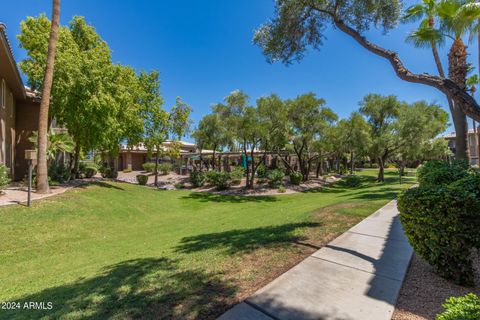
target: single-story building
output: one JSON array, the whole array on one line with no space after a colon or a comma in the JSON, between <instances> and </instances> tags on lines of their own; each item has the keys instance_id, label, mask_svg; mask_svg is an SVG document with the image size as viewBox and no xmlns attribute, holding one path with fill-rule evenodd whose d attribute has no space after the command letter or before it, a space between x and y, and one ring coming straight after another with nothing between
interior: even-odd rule
<instances>
[{"instance_id":1,"label":"single-story building","mask_svg":"<svg viewBox=\"0 0 480 320\"><path fill-rule=\"evenodd\" d=\"M0 163L5 165L9 168L11 176L16 180L20 180L27 174L28 164L24 156L25 150L33 147L31 142L28 139L32 132L38 130L38 121L40 101L39 96L24 86L21 76L14 58L13 53L6 32L6 26L0 22Z\"/></svg>"},{"instance_id":2,"label":"single-story building","mask_svg":"<svg viewBox=\"0 0 480 320\"><path fill-rule=\"evenodd\" d=\"M470 164L472 165L479 164L479 146L480 138L477 131L477 135L473 129L470 129L468 133L468 142L470 157ZM456 147L455 142L456 135L455 132L453 132L443 136L448 141L448 145L451 151L455 154ZM480 126L479 129L480 131Z\"/></svg>"}]
</instances>

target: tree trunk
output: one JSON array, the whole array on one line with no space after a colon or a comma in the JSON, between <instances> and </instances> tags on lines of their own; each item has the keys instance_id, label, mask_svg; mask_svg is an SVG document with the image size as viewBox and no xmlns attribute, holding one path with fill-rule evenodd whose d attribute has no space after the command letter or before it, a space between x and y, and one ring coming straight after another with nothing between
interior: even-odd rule
<instances>
[{"instance_id":1,"label":"tree trunk","mask_svg":"<svg viewBox=\"0 0 480 320\"><path fill-rule=\"evenodd\" d=\"M74 163L73 170L73 174L74 178L79 178L79 170L80 158L79 160L81 150L79 145L78 144L75 146Z\"/></svg>"},{"instance_id":2,"label":"tree trunk","mask_svg":"<svg viewBox=\"0 0 480 320\"><path fill-rule=\"evenodd\" d=\"M383 157L378 157L379 163L379 171L377 179L377 182L384 182L384 165L385 165Z\"/></svg>"},{"instance_id":3,"label":"tree trunk","mask_svg":"<svg viewBox=\"0 0 480 320\"><path fill-rule=\"evenodd\" d=\"M212 156L212 168L214 171L216 167L215 164L215 157L216 153L214 148Z\"/></svg>"},{"instance_id":4,"label":"tree trunk","mask_svg":"<svg viewBox=\"0 0 480 320\"><path fill-rule=\"evenodd\" d=\"M60 0L52 0L52 18L47 57L42 92L39 114L38 135L38 151L37 174L37 181L36 192L42 194L49 193L47 159L48 137L48 118L50 100L54 71L55 53L58 37L58 32L60 16Z\"/></svg>"},{"instance_id":5,"label":"tree trunk","mask_svg":"<svg viewBox=\"0 0 480 320\"><path fill-rule=\"evenodd\" d=\"M155 187L158 187L158 161L160 153L158 150L161 148L157 147L156 157L155 162L155 178L154 183Z\"/></svg>"},{"instance_id":6,"label":"tree trunk","mask_svg":"<svg viewBox=\"0 0 480 320\"><path fill-rule=\"evenodd\" d=\"M465 160L469 160L468 137L468 124L466 115L462 109L461 104L464 102L457 96L453 96L453 110L451 110L456 134L456 148L455 155L456 159ZM457 38L454 42L448 55L449 63L449 77L457 86L466 91L466 79L468 68L466 57L467 57L466 47L461 38Z\"/></svg>"},{"instance_id":7,"label":"tree trunk","mask_svg":"<svg viewBox=\"0 0 480 320\"><path fill-rule=\"evenodd\" d=\"M354 153L352 150L350 153L350 174L353 175L354 171L354 166L355 168L354 161Z\"/></svg>"}]
</instances>

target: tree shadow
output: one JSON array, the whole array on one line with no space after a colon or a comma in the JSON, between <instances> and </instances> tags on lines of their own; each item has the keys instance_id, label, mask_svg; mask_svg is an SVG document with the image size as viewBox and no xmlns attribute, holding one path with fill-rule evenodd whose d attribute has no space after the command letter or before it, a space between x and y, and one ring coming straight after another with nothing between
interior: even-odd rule
<instances>
[{"instance_id":1,"label":"tree shadow","mask_svg":"<svg viewBox=\"0 0 480 320\"><path fill-rule=\"evenodd\" d=\"M182 197L182 199L186 199L195 200L202 202L208 202L231 203L238 203L259 202L275 202L279 200L275 197L271 196L255 196L233 195L226 195L218 194L207 192L191 192L190 194Z\"/></svg>"},{"instance_id":2,"label":"tree shadow","mask_svg":"<svg viewBox=\"0 0 480 320\"><path fill-rule=\"evenodd\" d=\"M263 227L251 229L238 229L216 233L205 234L183 238L176 249L177 252L188 253L215 248L223 248L230 254L249 251L262 247L274 245L278 245L295 242L299 242L306 239L306 238L295 233L295 231L301 228L310 228L322 225L317 222L304 222L302 223L293 223L276 226Z\"/></svg>"},{"instance_id":3,"label":"tree shadow","mask_svg":"<svg viewBox=\"0 0 480 320\"><path fill-rule=\"evenodd\" d=\"M390 200L396 198L399 193L401 192L398 188L390 187L385 187L380 190L377 189L373 190L368 189L368 190L361 191L357 192L353 195L352 194L344 195L353 199L374 200L382 200L380 199Z\"/></svg>"},{"instance_id":4,"label":"tree shadow","mask_svg":"<svg viewBox=\"0 0 480 320\"><path fill-rule=\"evenodd\" d=\"M91 181L91 182L79 185L78 188L86 188L90 186L96 186L104 188L113 189L124 191L125 191L125 189L115 185L114 184L102 181Z\"/></svg>"},{"instance_id":5,"label":"tree shadow","mask_svg":"<svg viewBox=\"0 0 480 320\"><path fill-rule=\"evenodd\" d=\"M17 299L23 306L23 302L52 302L53 306L52 310L30 310L26 309L4 310L0 313L0 319L38 319L44 317L50 319L66 318L83 319L134 319L138 318L149 319L183 319L188 318L203 319L217 316L227 309L232 303L237 289L232 283L223 281L220 274L208 273L200 269L180 270L176 261L165 258L144 258L126 261L104 268L101 274L95 277L86 279L81 278L73 283L46 289L40 292Z\"/></svg>"}]
</instances>

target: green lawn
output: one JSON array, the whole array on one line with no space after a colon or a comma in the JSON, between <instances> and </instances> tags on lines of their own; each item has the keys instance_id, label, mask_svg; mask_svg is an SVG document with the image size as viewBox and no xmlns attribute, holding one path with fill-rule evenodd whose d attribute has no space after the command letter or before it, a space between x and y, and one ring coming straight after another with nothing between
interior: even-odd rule
<instances>
[{"instance_id":1,"label":"green lawn","mask_svg":"<svg viewBox=\"0 0 480 320\"><path fill-rule=\"evenodd\" d=\"M399 190L406 188L414 182L414 177L405 178L407 183L400 185L393 172L387 172L387 181L382 184L374 183L375 170L366 170L361 173L364 183L360 188L347 188L341 183L319 190L297 194L266 197L246 197L224 196L186 191L160 191L122 183L99 183L35 203L31 209L20 206L0 208L0 301L37 302L53 302L52 310L0 310L0 319L51 318L79 319L134 318L213 318L240 299L244 298L315 250L395 197Z\"/></svg>"}]
</instances>

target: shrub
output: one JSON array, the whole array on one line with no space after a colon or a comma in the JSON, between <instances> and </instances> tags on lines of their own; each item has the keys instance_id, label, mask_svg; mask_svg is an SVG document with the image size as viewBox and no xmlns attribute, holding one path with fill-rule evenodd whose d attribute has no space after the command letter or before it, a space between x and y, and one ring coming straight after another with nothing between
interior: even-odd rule
<instances>
[{"instance_id":1,"label":"shrub","mask_svg":"<svg viewBox=\"0 0 480 320\"><path fill-rule=\"evenodd\" d=\"M58 164L53 163L49 166L48 170L48 174L52 181L54 181L60 183L64 183L70 180L71 176L71 171L70 167L63 164L64 163Z\"/></svg>"},{"instance_id":2,"label":"shrub","mask_svg":"<svg viewBox=\"0 0 480 320\"><path fill-rule=\"evenodd\" d=\"M471 256L472 247L480 247L480 236L478 232L480 225L480 201L478 195L480 191L480 185L477 179L477 185L472 185L478 176L466 177L448 186L438 186L418 187L407 190L399 197L398 206L400 213L400 218L406 234L416 253L429 263L439 275L462 285L473 285L473 272Z\"/></svg>"},{"instance_id":3,"label":"shrub","mask_svg":"<svg viewBox=\"0 0 480 320\"><path fill-rule=\"evenodd\" d=\"M437 315L436 320L469 320L480 319L480 300L475 294L471 293L461 297L451 297L442 305L445 311Z\"/></svg>"},{"instance_id":4,"label":"shrub","mask_svg":"<svg viewBox=\"0 0 480 320\"><path fill-rule=\"evenodd\" d=\"M158 165L158 171L163 175L168 175L172 169L172 164L168 163L162 163Z\"/></svg>"},{"instance_id":5,"label":"shrub","mask_svg":"<svg viewBox=\"0 0 480 320\"><path fill-rule=\"evenodd\" d=\"M450 162L438 160L429 161L422 166L418 169L418 179L420 186L424 187L448 185L452 182L460 179L467 176L468 172L468 163L465 161L461 161L459 160Z\"/></svg>"},{"instance_id":6,"label":"shrub","mask_svg":"<svg viewBox=\"0 0 480 320\"><path fill-rule=\"evenodd\" d=\"M277 191L279 192L277 193L285 193L286 192L286 188L284 186L280 186Z\"/></svg>"},{"instance_id":7,"label":"shrub","mask_svg":"<svg viewBox=\"0 0 480 320\"><path fill-rule=\"evenodd\" d=\"M204 173L199 171L195 171L190 173L190 182L192 183L193 187L200 187L204 185L206 179Z\"/></svg>"},{"instance_id":8,"label":"shrub","mask_svg":"<svg viewBox=\"0 0 480 320\"><path fill-rule=\"evenodd\" d=\"M282 185L283 185L284 172L278 169L276 169L268 172L267 176L268 180L268 183L271 188L278 188Z\"/></svg>"},{"instance_id":9,"label":"shrub","mask_svg":"<svg viewBox=\"0 0 480 320\"><path fill-rule=\"evenodd\" d=\"M232 171L230 173L231 182L236 185L240 184L242 179L245 175L245 171L243 167L237 166L238 167L234 167Z\"/></svg>"},{"instance_id":10,"label":"shrub","mask_svg":"<svg viewBox=\"0 0 480 320\"><path fill-rule=\"evenodd\" d=\"M178 182L180 183L177 183L173 186L177 189L184 189L185 187L184 183Z\"/></svg>"},{"instance_id":11,"label":"shrub","mask_svg":"<svg viewBox=\"0 0 480 320\"><path fill-rule=\"evenodd\" d=\"M151 162L147 162L147 163L142 164L142 168L146 171L149 172L153 172L155 169L155 163Z\"/></svg>"},{"instance_id":12,"label":"shrub","mask_svg":"<svg viewBox=\"0 0 480 320\"><path fill-rule=\"evenodd\" d=\"M206 183L213 186L215 179L216 179L217 171L213 170L214 171L208 171L205 173L205 177Z\"/></svg>"},{"instance_id":13,"label":"shrub","mask_svg":"<svg viewBox=\"0 0 480 320\"><path fill-rule=\"evenodd\" d=\"M390 169L396 169L397 167L398 166L394 163L386 163L385 166L385 168Z\"/></svg>"},{"instance_id":14,"label":"shrub","mask_svg":"<svg viewBox=\"0 0 480 320\"><path fill-rule=\"evenodd\" d=\"M371 168L375 168L375 169L379 168L379 164L377 163L372 163L371 166Z\"/></svg>"},{"instance_id":15,"label":"shrub","mask_svg":"<svg viewBox=\"0 0 480 320\"><path fill-rule=\"evenodd\" d=\"M102 177L105 178L116 179L118 177L118 173L115 169L108 167L104 167L101 172Z\"/></svg>"},{"instance_id":16,"label":"shrub","mask_svg":"<svg viewBox=\"0 0 480 320\"><path fill-rule=\"evenodd\" d=\"M0 190L3 190L7 188L11 181L11 180L9 177L9 168L4 165L5 164L0 164Z\"/></svg>"},{"instance_id":17,"label":"shrub","mask_svg":"<svg viewBox=\"0 0 480 320\"><path fill-rule=\"evenodd\" d=\"M146 175L137 175L136 178L139 185L146 185L148 181L148 176Z\"/></svg>"},{"instance_id":18,"label":"shrub","mask_svg":"<svg viewBox=\"0 0 480 320\"><path fill-rule=\"evenodd\" d=\"M344 182L347 187L357 187L361 185L361 178L355 175L349 175L345 177L344 178Z\"/></svg>"},{"instance_id":19,"label":"shrub","mask_svg":"<svg viewBox=\"0 0 480 320\"><path fill-rule=\"evenodd\" d=\"M224 190L229 188L231 183L231 179L230 174L226 172L210 171L206 173L206 178L209 184L215 187L219 190Z\"/></svg>"},{"instance_id":20,"label":"shrub","mask_svg":"<svg viewBox=\"0 0 480 320\"><path fill-rule=\"evenodd\" d=\"M89 166L85 168L85 177L87 178L91 178L97 174L97 169L98 168Z\"/></svg>"},{"instance_id":21,"label":"shrub","mask_svg":"<svg viewBox=\"0 0 480 320\"><path fill-rule=\"evenodd\" d=\"M301 173L299 172L293 172L289 175L290 178L290 182L295 185L300 185L301 182L303 177Z\"/></svg>"},{"instance_id":22,"label":"shrub","mask_svg":"<svg viewBox=\"0 0 480 320\"><path fill-rule=\"evenodd\" d=\"M132 172L132 169L130 168L126 168L122 170L124 171L122 172L127 173Z\"/></svg>"},{"instance_id":23,"label":"shrub","mask_svg":"<svg viewBox=\"0 0 480 320\"><path fill-rule=\"evenodd\" d=\"M261 165L258 165L256 172L257 177L260 178L266 178L268 172L266 166L263 164L259 164Z\"/></svg>"}]
</instances>

